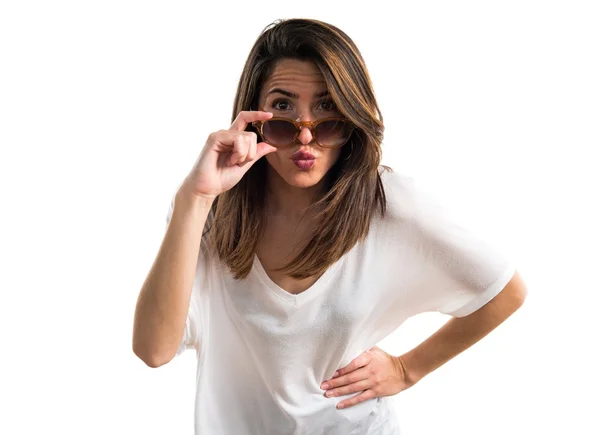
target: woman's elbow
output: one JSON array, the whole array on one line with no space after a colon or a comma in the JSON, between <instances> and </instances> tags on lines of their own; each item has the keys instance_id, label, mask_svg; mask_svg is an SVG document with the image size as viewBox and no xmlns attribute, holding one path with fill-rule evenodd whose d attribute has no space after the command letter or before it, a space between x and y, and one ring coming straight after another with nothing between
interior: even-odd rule
<instances>
[{"instance_id":1,"label":"woman's elbow","mask_svg":"<svg viewBox=\"0 0 600 435\"><path fill-rule=\"evenodd\" d=\"M158 368L170 362L175 356L175 351L167 350L162 350L156 349L156 346L149 346L138 343L134 338L132 345L133 353L149 367L152 368Z\"/></svg>"}]
</instances>

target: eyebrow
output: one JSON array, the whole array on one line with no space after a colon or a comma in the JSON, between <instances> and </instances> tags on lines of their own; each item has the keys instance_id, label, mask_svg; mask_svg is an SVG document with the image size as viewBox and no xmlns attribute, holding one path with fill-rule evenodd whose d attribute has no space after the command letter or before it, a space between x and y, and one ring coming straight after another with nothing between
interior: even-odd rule
<instances>
[{"instance_id":1,"label":"eyebrow","mask_svg":"<svg viewBox=\"0 0 600 435\"><path fill-rule=\"evenodd\" d=\"M267 96L273 93L279 93L291 98L299 98L299 95L295 93L279 88L274 88L268 92ZM315 93L312 98L319 98L324 96L329 95L329 91L322 91L324 92Z\"/></svg>"}]
</instances>

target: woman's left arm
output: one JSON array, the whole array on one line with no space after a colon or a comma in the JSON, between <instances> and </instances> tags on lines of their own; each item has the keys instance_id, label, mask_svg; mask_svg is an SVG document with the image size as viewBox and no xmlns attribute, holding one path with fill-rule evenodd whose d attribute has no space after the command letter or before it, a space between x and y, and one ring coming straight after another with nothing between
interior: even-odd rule
<instances>
[{"instance_id":1,"label":"woman's left arm","mask_svg":"<svg viewBox=\"0 0 600 435\"><path fill-rule=\"evenodd\" d=\"M358 392L361 393L338 404L338 408L345 408L376 397L394 395L410 387L460 353L467 349L480 340L501 324L523 304L527 293L526 285L517 271L507 285L489 302L474 312L464 317L453 317L437 331L419 345L403 355L396 357L389 355L379 348L375 347L361 354L345 367L337 372L332 379L325 381L321 386L328 398Z\"/></svg>"}]
</instances>

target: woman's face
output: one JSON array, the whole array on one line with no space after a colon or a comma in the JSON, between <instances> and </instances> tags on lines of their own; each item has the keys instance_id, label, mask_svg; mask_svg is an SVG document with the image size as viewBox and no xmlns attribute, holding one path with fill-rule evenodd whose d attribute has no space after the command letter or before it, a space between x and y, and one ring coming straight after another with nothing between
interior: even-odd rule
<instances>
[{"instance_id":1,"label":"woman's face","mask_svg":"<svg viewBox=\"0 0 600 435\"><path fill-rule=\"evenodd\" d=\"M282 59L276 65L271 75L267 78L259 96L259 110L271 112L277 117L282 117L297 121L315 121L321 118L341 116L328 93L324 78L317 66L313 62L293 59ZM295 144L287 148L283 148L265 156L272 169L284 180L289 184L296 187L306 188L314 186L321 181L337 160L341 152L341 147L333 149L319 146L315 141L309 129L303 127ZM314 158L314 163L299 161L298 151L310 153Z\"/></svg>"}]
</instances>

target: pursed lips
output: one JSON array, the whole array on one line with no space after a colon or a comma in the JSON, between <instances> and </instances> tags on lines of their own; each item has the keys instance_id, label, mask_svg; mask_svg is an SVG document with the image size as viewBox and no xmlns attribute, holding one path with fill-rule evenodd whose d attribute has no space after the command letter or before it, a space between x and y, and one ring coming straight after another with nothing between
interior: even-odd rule
<instances>
[{"instance_id":1,"label":"pursed lips","mask_svg":"<svg viewBox=\"0 0 600 435\"><path fill-rule=\"evenodd\" d=\"M308 152L304 151L296 151L290 158L291 160L296 161L300 161L315 160L316 158L315 156Z\"/></svg>"}]
</instances>

